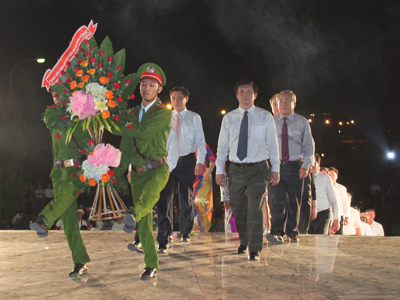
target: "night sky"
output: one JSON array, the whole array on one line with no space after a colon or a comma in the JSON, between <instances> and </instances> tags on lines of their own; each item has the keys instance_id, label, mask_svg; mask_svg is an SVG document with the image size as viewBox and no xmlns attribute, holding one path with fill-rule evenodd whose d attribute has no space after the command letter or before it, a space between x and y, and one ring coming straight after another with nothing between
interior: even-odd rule
<instances>
[{"instance_id":1,"label":"night sky","mask_svg":"<svg viewBox=\"0 0 400 300\"><path fill-rule=\"evenodd\" d=\"M310 113L320 114L328 112L341 117L355 120L359 131L382 149L392 147L386 135L387 127L391 127L393 132L398 127L399 103L398 97L400 36L400 1L333 0L315 1L222 1L218 0L200 1L195 0L99 1L41 1L17 0L0 3L0 97L7 97L11 70L19 61L39 57L46 57L45 65L38 65L33 62L21 64L15 72L13 80L18 88L23 89L23 85L18 84L18 74L28 68L42 103L31 103L26 99L25 108L34 113L35 121L40 119L39 112L52 103L51 99L40 85L45 70L52 68L66 48L75 31L82 25L88 25L91 19L98 25L95 37L99 45L107 34L113 43L114 51L126 48L126 74L135 72L140 65L149 61L154 62L162 67L167 77L167 84L161 94L162 102L167 103L169 90L176 85L185 85L191 93L187 108L200 114L203 120L207 140L215 146L221 120L220 109L232 110L238 106L233 90L235 83L245 77L252 80L260 87L256 105L270 110L268 99L274 94L285 89L292 89L298 96L296 112L308 117ZM44 126L37 134L49 134ZM382 122L382 116L387 116L390 121ZM138 89L134 93L140 99ZM139 104L139 99L132 104Z\"/></svg>"}]
</instances>

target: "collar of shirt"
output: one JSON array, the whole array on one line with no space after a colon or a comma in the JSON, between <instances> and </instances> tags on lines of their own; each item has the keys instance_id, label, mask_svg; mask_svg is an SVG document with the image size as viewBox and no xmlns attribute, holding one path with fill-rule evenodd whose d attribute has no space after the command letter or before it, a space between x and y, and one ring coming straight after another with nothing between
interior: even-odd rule
<instances>
[{"instance_id":1,"label":"collar of shirt","mask_svg":"<svg viewBox=\"0 0 400 300\"><path fill-rule=\"evenodd\" d=\"M286 118L290 120L291 121L293 121L294 115L294 113L293 113L288 116L286 116ZM281 121L284 117L284 115L283 117L280 113L278 116L279 121L280 119Z\"/></svg>"},{"instance_id":2,"label":"collar of shirt","mask_svg":"<svg viewBox=\"0 0 400 300\"><path fill-rule=\"evenodd\" d=\"M179 112L182 118L183 116L184 118L185 113L186 115L187 110L186 106L181 112ZM172 112L172 116L175 120L177 114L179 113L175 110L173 110Z\"/></svg>"},{"instance_id":3,"label":"collar of shirt","mask_svg":"<svg viewBox=\"0 0 400 300\"><path fill-rule=\"evenodd\" d=\"M252 106L246 111L250 114L248 115L253 114L254 114L255 108L254 104L253 106ZM245 114L243 113L247 110L245 110L239 106L239 107L238 109L241 114Z\"/></svg>"},{"instance_id":4,"label":"collar of shirt","mask_svg":"<svg viewBox=\"0 0 400 300\"><path fill-rule=\"evenodd\" d=\"M149 104L145 106L144 106L142 101L141 107L145 110L143 111L147 112L150 107L157 101L157 97L154 101Z\"/></svg>"}]
</instances>

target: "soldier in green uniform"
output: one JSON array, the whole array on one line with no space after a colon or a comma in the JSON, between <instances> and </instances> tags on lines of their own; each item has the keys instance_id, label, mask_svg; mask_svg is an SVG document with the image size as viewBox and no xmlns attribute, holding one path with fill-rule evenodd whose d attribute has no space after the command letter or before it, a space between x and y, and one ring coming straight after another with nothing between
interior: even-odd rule
<instances>
[{"instance_id":1,"label":"soldier in green uniform","mask_svg":"<svg viewBox=\"0 0 400 300\"><path fill-rule=\"evenodd\" d=\"M152 63L146 63L140 67L137 73L140 78L140 93L142 97L142 103L130 112L128 124L118 131L114 129L112 133L123 136L120 148L122 155L120 167L116 172L125 171L129 164L133 164L130 176L134 207L129 209L123 221L125 225L124 232L132 233L137 221L137 229L144 253L145 269L139 277L143 279L155 276L159 265L157 251L153 234L152 219L152 210L159 199L160 193L165 186L169 178L169 170L167 162L167 156L166 145L171 126L171 111L161 104L158 96L166 82L165 74L160 67Z\"/></svg>"},{"instance_id":2,"label":"soldier in green uniform","mask_svg":"<svg viewBox=\"0 0 400 300\"><path fill-rule=\"evenodd\" d=\"M44 117L44 121L50 130L52 138L52 148L54 165L50 177L52 179L54 190L54 198L43 210L40 214L37 221L30 224L30 229L37 231L38 237L47 237L49 228L61 217L64 227L64 231L71 251L74 264L74 269L68 276L73 277L84 274L87 269L86 263L90 260L80 233L77 215L77 198L83 186L79 179L73 176L75 172L75 166L80 165L84 159L83 154L85 153L82 147L90 140L89 133L82 128L82 122L75 131L70 142L66 144L66 128L58 122L62 116L63 112L57 109L56 105L60 106L60 101L55 96L54 91L52 94L55 105L47 108Z\"/></svg>"}]
</instances>

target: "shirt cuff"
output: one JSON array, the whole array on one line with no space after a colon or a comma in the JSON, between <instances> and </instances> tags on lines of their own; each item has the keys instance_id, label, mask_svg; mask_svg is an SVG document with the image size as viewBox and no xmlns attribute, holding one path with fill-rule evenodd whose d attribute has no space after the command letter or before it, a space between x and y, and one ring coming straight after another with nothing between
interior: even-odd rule
<instances>
[{"instance_id":1,"label":"shirt cuff","mask_svg":"<svg viewBox=\"0 0 400 300\"><path fill-rule=\"evenodd\" d=\"M280 164L272 164L271 168L271 172L275 172L279 173L280 169Z\"/></svg>"}]
</instances>

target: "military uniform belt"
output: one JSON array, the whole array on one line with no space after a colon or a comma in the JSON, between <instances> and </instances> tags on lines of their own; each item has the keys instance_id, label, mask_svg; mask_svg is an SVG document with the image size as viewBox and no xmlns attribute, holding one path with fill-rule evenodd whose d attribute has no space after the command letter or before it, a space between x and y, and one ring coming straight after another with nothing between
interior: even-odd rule
<instances>
[{"instance_id":1,"label":"military uniform belt","mask_svg":"<svg viewBox=\"0 0 400 300\"><path fill-rule=\"evenodd\" d=\"M164 158L158 159L141 166L133 166L132 169L134 171L137 173L141 173L146 171L155 169L157 167L166 163L167 162L167 158L165 156Z\"/></svg>"},{"instance_id":2,"label":"military uniform belt","mask_svg":"<svg viewBox=\"0 0 400 300\"><path fill-rule=\"evenodd\" d=\"M83 159L81 158L75 158L73 159L65 160L57 159L53 159L53 165L56 167L61 168L65 168L74 166L74 163L78 163L79 164L83 162Z\"/></svg>"}]
</instances>

